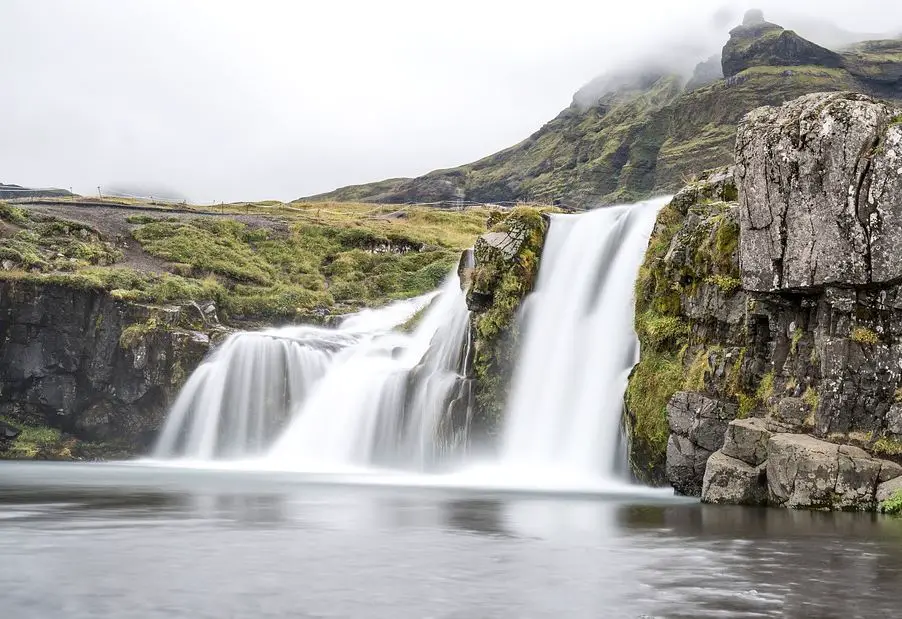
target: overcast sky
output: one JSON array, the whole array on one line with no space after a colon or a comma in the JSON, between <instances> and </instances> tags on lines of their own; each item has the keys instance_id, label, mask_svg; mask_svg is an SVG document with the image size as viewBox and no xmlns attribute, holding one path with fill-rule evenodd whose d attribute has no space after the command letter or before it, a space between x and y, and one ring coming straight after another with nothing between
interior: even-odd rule
<instances>
[{"instance_id":1,"label":"overcast sky","mask_svg":"<svg viewBox=\"0 0 902 619\"><path fill-rule=\"evenodd\" d=\"M701 55L725 42L728 30L749 6L771 7L766 16L776 22L781 6L822 16L851 31L902 32L902 2L891 0L809 0L746 2L723 0L631 0L624 2L557 0L543 2L476 0L338 0L312 2L264 0L0 0L0 182L72 188L79 193L96 193L96 186L128 185L167 188L202 202L276 198L287 200L345 185L395 176L410 176L467 162L519 142L568 105L575 90L595 76L633 57L668 56L675 50ZM716 12L728 6L732 15L728 25L717 25Z\"/></svg>"}]
</instances>

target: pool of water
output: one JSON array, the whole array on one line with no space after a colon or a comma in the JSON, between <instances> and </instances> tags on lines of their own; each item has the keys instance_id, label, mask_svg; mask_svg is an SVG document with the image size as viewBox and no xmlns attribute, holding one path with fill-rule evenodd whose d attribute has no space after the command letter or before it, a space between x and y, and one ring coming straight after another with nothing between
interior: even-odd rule
<instances>
[{"instance_id":1,"label":"pool of water","mask_svg":"<svg viewBox=\"0 0 902 619\"><path fill-rule=\"evenodd\" d=\"M366 478L220 470L174 469L140 465L1 462L0 467L0 616L12 619L81 618L388 618L777 617L898 617L902 606L902 520L873 515L714 507L647 492L534 491Z\"/></svg>"}]
</instances>

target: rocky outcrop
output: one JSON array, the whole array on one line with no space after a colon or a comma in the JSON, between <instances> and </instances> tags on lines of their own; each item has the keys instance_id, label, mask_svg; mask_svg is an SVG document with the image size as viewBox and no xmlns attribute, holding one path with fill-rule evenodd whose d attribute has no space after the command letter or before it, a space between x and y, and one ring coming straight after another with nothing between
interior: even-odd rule
<instances>
[{"instance_id":1,"label":"rocky outcrop","mask_svg":"<svg viewBox=\"0 0 902 619\"><path fill-rule=\"evenodd\" d=\"M0 417L28 426L56 428L83 441L110 443L118 453L140 452L149 445L161 425L168 406L185 379L206 354L220 329L200 307L155 307L119 302L104 292L51 284L9 281L0 283Z\"/></svg>"},{"instance_id":2,"label":"rocky outcrop","mask_svg":"<svg viewBox=\"0 0 902 619\"><path fill-rule=\"evenodd\" d=\"M531 292L538 274L539 260L549 224L546 216L538 208L520 207L508 212L499 211L491 215L488 222L489 231L477 239L472 254L464 252L459 267L462 283L467 291L467 303L471 313L471 330L473 358L471 377L475 379L475 411L473 419L474 435L493 436L501 419L519 338L518 323L516 316L523 299Z\"/></svg>"},{"instance_id":3,"label":"rocky outcrop","mask_svg":"<svg viewBox=\"0 0 902 619\"><path fill-rule=\"evenodd\" d=\"M760 504L763 490L769 505L829 509L874 509L881 500L877 489L898 477L902 460L902 277L902 231L896 221L902 214L901 113L892 106L862 95L825 93L754 112L741 124L734 176L723 170L691 184L661 211L637 285L637 329L642 345L642 359L629 380L627 425L644 429L633 448L633 470L646 482L661 479L648 473L656 457L663 461L663 476L678 490L712 502ZM704 402L706 409L724 411L716 422L727 425L720 448L694 440L687 427L697 422L686 402Z\"/></svg>"},{"instance_id":4,"label":"rocky outcrop","mask_svg":"<svg viewBox=\"0 0 902 619\"><path fill-rule=\"evenodd\" d=\"M668 477L678 492L690 495L698 495L701 490L701 481L705 471L705 463L713 452L718 450L724 444L724 436L729 420L736 416L735 406L692 392L683 392L674 395L667 406L667 417L671 432L667 447L666 464Z\"/></svg>"},{"instance_id":5,"label":"rocky outcrop","mask_svg":"<svg viewBox=\"0 0 902 619\"><path fill-rule=\"evenodd\" d=\"M743 24L730 32L730 39L723 49L722 56L722 67L723 75L729 78L751 67L768 66L780 67L801 66L817 66L831 68L838 68L844 65L841 55L817 45L782 27L765 21L761 11L748 11Z\"/></svg>"},{"instance_id":6,"label":"rocky outcrop","mask_svg":"<svg viewBox=\"0 0 902 619\"><path fill-rule=\"evenodd\" d=\"M762 108L753 112L740 124L737 142L737 178L740 189L743 288L750 291L803 290L831 285L850 286L888 284L902 277L902 200L902 109L856 94L807 95L780 108Z\"/></svg>"}]
</instances>

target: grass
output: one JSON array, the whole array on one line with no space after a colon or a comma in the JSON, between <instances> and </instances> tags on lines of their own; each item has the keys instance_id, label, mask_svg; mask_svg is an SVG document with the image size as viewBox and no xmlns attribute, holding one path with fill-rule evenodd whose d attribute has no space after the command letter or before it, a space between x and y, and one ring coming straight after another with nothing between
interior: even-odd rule
<instances>
[{"instance_id":1,"label":"grass","mask_svg":"<svg viewBox=\"0 0 902 619\"><path fill-rule=\"evenodd\" d=\"M889 515L902 516L902 491L897 491L889 498L880 504L880 511Z\"/></svg>"},{"instance_id":2,"label":"grass","mask_svg":"<svg viewBox=\"0 0 902 619\"><path fill-rule=\"evenodd\" d=\"M0 421L16 429L20 432L12 442L6 454L15 459L32 459L43 453L48 452L56 457L63 458L71 457L68 445L64 444L61 432L53 428L29 425L4 417L0 417Z\"/></svg>"},{"instance_id":3,"label":"grass","mask_svg":"<svg viewBox=\"0 0 902 619\"><path fill-rule=\"evenodd\" d=\"M58 284L85 289L104 290L125 302L170 303L192 300L214 300L223 319L243 322L307 320L331 313L343 313L415 296L436 288L458 260L460 251L470 246L484 228L489 209L444 210L421 207L399 207L328 203L302 204L261 203L252 205L224 205L217 210L219 217L170 216L172 208L157 208L158 213L128 215L132 235L144 251L166 263L161 272L138 271L121 266L122 253L92 228L74 222L34 215L26 209L0 204L0 259L13 267L0 271L0 279ZM260 225L260 217L250 225L229 216L252 212L265 214L272 225ZM179 204L179 209L192 211L198 208Z\"/></svg>"}]
</instances>

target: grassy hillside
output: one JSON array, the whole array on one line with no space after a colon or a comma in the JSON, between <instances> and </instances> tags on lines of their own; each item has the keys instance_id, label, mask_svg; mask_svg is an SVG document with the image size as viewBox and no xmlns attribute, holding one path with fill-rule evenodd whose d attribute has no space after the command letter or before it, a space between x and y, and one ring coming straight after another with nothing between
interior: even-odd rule
<instances>
[{"instance_id":1,"label":"grassy hillside","mask_svg":"<svg viewBox=\"0 0 902 619\"><path fill-rule=\"evenodd\" d=\"M275 322L317 318L418 295L435 288L458 260L460 251L472 244L476 236L484 230L487 210L446 211L414 207L400 209L362 204L325 203L289 206L278 203L231 205L210 211L195 207L157 208L132 202L88 206L62 201L51 204L0 204L0 280L52 281L78 287L108 290L114 297L136 302L167 303L194 300L215 300L222 318L233 321Z\"/></svg>"}]
</instances>

